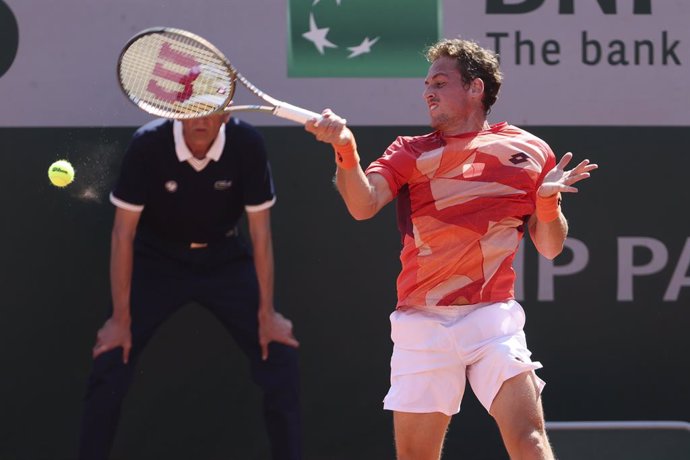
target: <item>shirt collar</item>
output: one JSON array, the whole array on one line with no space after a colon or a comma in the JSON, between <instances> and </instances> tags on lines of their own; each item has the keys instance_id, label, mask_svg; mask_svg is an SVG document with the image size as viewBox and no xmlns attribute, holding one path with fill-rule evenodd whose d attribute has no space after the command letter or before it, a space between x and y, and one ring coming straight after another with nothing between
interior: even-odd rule
<instances>
[{"instance_id":1,"label":"shirt collar","mask_svg":"<svg viewBox=\"0 0 690 460\"><path fill-rule=\"evenodd\" d=\"M195 157L189 149L184 140L182 123L178 120L173 121L173 131L176 154L180 162L187 161ZM219 132L207 153L206 158L218 161L221 157L224 147L226 138L225 133L225 123L220 127Z\"/></svg>"}]
</instances>

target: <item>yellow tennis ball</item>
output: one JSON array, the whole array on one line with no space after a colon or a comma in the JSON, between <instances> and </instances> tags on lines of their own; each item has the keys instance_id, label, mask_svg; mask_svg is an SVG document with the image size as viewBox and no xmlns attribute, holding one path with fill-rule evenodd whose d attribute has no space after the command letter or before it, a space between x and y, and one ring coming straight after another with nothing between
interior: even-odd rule
<instances>
[{"instance_id":1,"label":"yellow tennis ball","mask_svg":"<svg viewBox=\"0 0 690 460\"><path fill-rule=\"evenodd\" d=\"M75 174L74 169L68 160L59 160L50 165L48 172L48 176L52 184L58 187L64 187L70 184L74 179Z\"/></svg>"}]
</instances>

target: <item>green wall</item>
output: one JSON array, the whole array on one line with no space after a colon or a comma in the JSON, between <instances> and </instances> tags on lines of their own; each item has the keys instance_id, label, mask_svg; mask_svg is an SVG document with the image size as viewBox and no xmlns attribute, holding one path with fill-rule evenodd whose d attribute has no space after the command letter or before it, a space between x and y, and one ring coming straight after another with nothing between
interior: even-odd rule
<instances>
[{"instance_id":1,"label":"green wall","mask_svg":"<svg viewBox=\"0 0 690 460\"><path fill-rule=\"evenodd\" d=\"M548 383L543 396L547 420L690 420L688 349L690 345L690 287L684 287L676 301L661 301L690 234L686 212L690 205L688 183L690 132L687 128L531 127L531 131L547 140L559 157L568 149L601 165L577 196L565 196L563 207L571 227L570 235L588 247L590 263L579 273L554 279L555 301L538 301L539 277L537 256L529 243L525 248L523 304L527 313L527 337L535 359L545 364L540 374ZM74 459L81 399L90 365L90 348L108 307L108 247L113 208L106 199L132 128L72 128L0 129L0 153L5 174L0 201L5 215L0 225L2 301L0 328L0 460ZM399 244L393 205L366 223L352 220L330 182L334 171L331 149L298 128L261 128L268 142L278 195L273 217L279 309L292 319L300 342L307 459L393 459L391 416L380 405L387 390L389 353L388 316L394 307ZM138 377L128 397L112 458L143 459L264 459L268 457L257 392L251 385L246 363L228 336L206 311L192 304L163 327L140 360ZM449 458L492 459L506 458L493 422L470 393L451 427L445 450ZM616 301L618 242L621 237L646 237L660 240L668 250L668 263L657 273L635 278L634 301ZM377 157L397 135L424 133L426 128L354 127L365 164ZM63 190L50 186L46 173L50 162L66 156L78 171L75 183ZM642 248L635 253L635 265L648 264L651 255ZM555 265L569 264L573 255L566 250Z\"/></svg>"}]
</instances>

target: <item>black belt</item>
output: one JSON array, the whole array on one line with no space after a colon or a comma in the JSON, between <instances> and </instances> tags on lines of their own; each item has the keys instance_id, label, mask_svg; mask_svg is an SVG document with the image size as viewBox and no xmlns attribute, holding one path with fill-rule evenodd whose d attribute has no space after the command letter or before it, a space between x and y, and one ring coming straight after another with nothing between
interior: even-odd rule
<instances>
[{"instance_id":1,"label":"black belt","mask_svg":"<svg viewBox=\"0 0 690 460\"><path fill-rule=\"evenodd\" d=\"M211 241L201 242L186 242L170 239L153 234L153 233L142 228L138 229L137 236L140 241L146 244L163 249L166 248L169 250L180 250L201 249L216 245L221 245L228 242L229 239L234 238L240 235L239 229L235 226L229 230L220 238L215 239Z\"/></svg>"}]
</instances>

